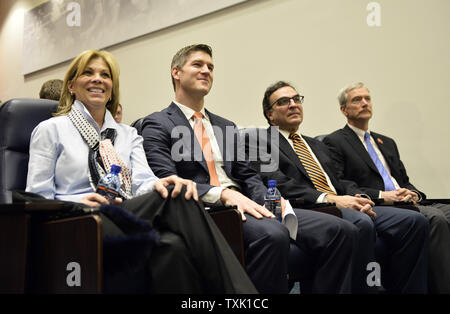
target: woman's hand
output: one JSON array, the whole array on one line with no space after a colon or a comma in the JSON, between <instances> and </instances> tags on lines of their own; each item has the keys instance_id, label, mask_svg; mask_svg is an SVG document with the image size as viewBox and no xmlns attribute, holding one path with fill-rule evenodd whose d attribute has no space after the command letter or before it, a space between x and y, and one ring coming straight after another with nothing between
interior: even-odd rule
<instances>
[{"instance_id":1,"label":"woman's hand","mask_svg":"<svg viewBox=\"0 0 450 314\"><path fill-rule=\"evenodd\" d=\"M98 207L101 205L108 205L110 204L108 200L103 196L97 193L91 193L93 194L86 195L80 202L84 204L91 207ZM115 198L114 203L116 205L122 203L122 199L120 198Z\"/></svg>"},{"instance_id":2,"label":"woman's hand","mask_svg":"<svg viewBox=\"0 0 450 314\"><path fill-rule=\"evenodd\" d=\"M198 201L198 193L196 188L196 184L192 181L187 179L183 179L175 175L173 175L168 177L160 179L154 184L154 189L160 193L163 198L166 198L168 195L168 191L166 187L172 184L175 186L172 192L171 197L173 198L177 197L180 193L183 186L186 186L186 191L185 196L186 200L190 200L192 196L195 201Z\"/></svg>"}]
</instances>

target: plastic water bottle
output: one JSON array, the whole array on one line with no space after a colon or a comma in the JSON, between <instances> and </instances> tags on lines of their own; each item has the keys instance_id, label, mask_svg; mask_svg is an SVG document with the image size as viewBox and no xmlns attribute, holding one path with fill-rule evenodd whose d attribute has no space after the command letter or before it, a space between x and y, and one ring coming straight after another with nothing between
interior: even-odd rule
<instances>
[{"instance_id":1,"label":"plastic water bottle","mask_svg":"<svg viewBox=\"0 0 450 314\"><path fill-rule=\"evenodd\" d=\"M268 180L268 189L265 198L265 207L275 215L276 219L280 221L281 223L282 219L281 214L282 214L281 207L281 195L279 191L276 187L276 180Z\"/></svg>"},{"instance_id":2,"label":"plastic water bottle","mask_svg":"<svg viewBox=\"0 0 450 314\"><path fill-rule=\"evenodd\" d=\"M110 204L113 204L116 197L118 196L120 188L120 181L119 174L121 170L121 166L115 165L113 164L111 167L111 172L102 177L99 182L97 186L96 193L97 193L103 196L108 200Z\"/></svg>"}]
</instances>

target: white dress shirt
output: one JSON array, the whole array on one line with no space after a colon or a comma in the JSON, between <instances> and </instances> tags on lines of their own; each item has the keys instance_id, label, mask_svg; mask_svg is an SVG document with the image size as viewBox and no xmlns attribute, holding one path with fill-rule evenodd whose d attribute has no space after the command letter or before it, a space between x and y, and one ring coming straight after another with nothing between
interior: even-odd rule
<instances>
[{"instance_id":1,"label":"white dress shirt","mask_svg":"<svg viewBox=\"0 0 450 314\"><path fill-rule=\"evenodd\" d=\"M32 132L30 143L30 158L28 166L27 186L26 191L39 194L49 199L55 199L78 202L85 196L94 192L89 181L89 170L88 161L89 147L84 140L78 130L68 117L65 115L51 118L40 123ZM94 126L99 135L108 128L115 129L117 133L114 145L116 152L131 171L132 191L133 196L137 196L152 190L157 178L148 165L142 144L144 139L138 135L135 128L122 124L117 124L107 109L101 131L88 111L81 102L75 101L73 105L80 110L90 124Z\"/></svg>"},{"instance_id":2,"label":"white dress shirt","mask_svg":"<svg viewBox=\"0 0 450 314\"><path fill-rule=\"evenodd\" d=\"M306 140L304 140L301 134L297 132L295 133L300 136L305 144L312 157L322 171L324 175L331 190L337 194L336 190L331 182L331 181L328 175L324 170L320 162L317 158L314 153L311 149ZM290 133L287 131L280 129L279 130L279 131L286 139L291 146L295 152L294 147L293 140L289 138ZM316 203L322 203L327 202L325 199L327 193L323 193L317 198Z\"/></svg>"},{"instance_id":3,"label":"white dress shirt","mask_svg":"<svg viewBox=\"0 0 450 314\"><path fill-rule=\"evenodd\" d=\"M374 139L370 134L370 141L378 157L379 158L390 177L396 189L399 189L400 187L394 177L392 177L389 165L387 163L383 155L379 149L377 144L376 144ZM364 136L365 132L369 132L371 135L370 130L365 131L349 124L347 124L356 134L364 146L367 152L367 146L365 142ZM382 191L380 191L379 194L379 198L381 198L381 195Z\"/></svg>"},{"instance_id":4,"label":"white dress shirt","mask_svg":"<svg viewBox=\"0 0 450 314\"><path fill-rule=\"evenodd\" d=\"M214 133L213 127L207 114L206 113L203 107L200 112L203 114L202 122L210 140L211 148L213 153L213 157L218 178L221 186L211 188L207 193L202 196L202 201L206 203L212 204L221 205L220 197L222 192L224 188L234 187L240 189L239 185L228 177L223 168L223 160L221 152ZM195 111L190 108L175 101L173 101L180 109L186 117L189 122L193 129L195 121L192 117Z\"/></svg>"}]
</instances>

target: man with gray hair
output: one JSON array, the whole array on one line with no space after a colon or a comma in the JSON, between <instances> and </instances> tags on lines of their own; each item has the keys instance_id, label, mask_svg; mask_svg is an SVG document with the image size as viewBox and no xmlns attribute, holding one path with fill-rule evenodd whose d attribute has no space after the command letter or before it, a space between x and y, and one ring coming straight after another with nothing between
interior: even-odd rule
<instances>
[{"instance_id":1,"label":"man with gray hair","mask_svg":"<svg viewBox=\"0 0 450 314\"><path fill-rule=\"evenodd\" d=\"M341 111L347 119L347 125L343 128L332 133L324 138L324 143L328 145L332 152L331 156L336 163L340 178L356 183L361 190L373 199L382 198L388 205L397 202L412 202L416 204L422 214L429 220L430 228L429 263L429 290L433 293L450 293L450 234L448 222L450 215L450 206L443 204L433 204L429 206L421 206L420 202L426 200L426 195L415 187L410 181L395 142L392 138L370 131L369 122L373 115L372 99L368 89L363 83L359 82L346 86L339 92L338 99Z\"/></svg>"}]
</instances>

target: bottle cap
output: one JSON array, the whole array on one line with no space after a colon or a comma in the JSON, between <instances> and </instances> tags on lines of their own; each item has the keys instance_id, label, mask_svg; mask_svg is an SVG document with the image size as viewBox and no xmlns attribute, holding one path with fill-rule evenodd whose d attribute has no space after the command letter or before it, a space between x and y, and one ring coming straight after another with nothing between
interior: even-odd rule
<instances>
[{"instance_id":1,"label":"bottle cap","mask_svg":"<svg viewBox=\"0 0 450 314\"><path fill-rule=\"evenodd\" d=\"M276 185L277 181L275 180L268 180L268 187L276 187Z\"/></svg>"},{"instance_id":2,"label":"bottle cap","mask_svg":"<svg viewBox=\"0 0 450 314\"><path fill-rule=\"evenodd\" d=\"M111 164L111 171L112 173L116 173L116 174L120 173L121 169L121 166L113 164L112 166Z\"/></svg>"}]
</instances>

